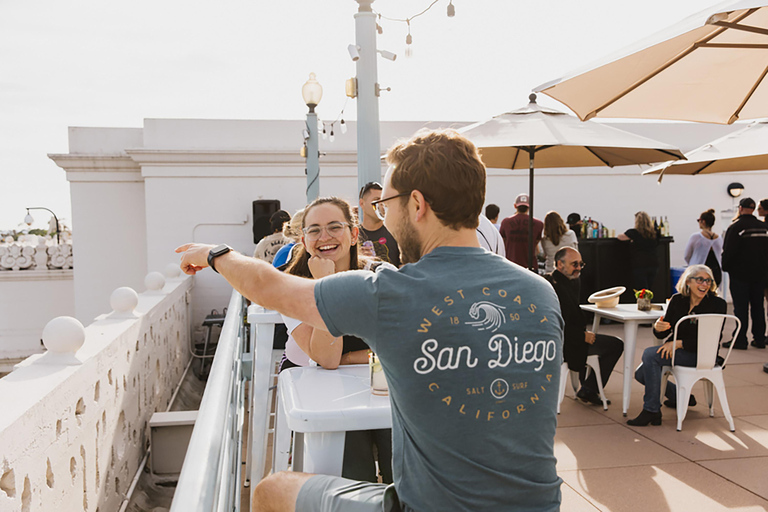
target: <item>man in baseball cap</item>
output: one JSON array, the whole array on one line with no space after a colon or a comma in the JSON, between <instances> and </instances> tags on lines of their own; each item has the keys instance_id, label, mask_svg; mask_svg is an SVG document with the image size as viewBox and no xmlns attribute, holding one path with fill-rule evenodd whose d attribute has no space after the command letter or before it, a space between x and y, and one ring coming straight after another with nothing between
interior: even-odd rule
<instances>
[{"instance_id":1,"label":"man in baseball cap","mask_svg":"<svg viewBox=\"0 0 768 512\"><path fill-rule=\"evenodd\" d=\"M528 248L529 244L528 231L529 217L528 213L529 207L529 198L528 194L523 193L518 195L515 199L514 205L516 209L516 213L512 216L504 219L501 224L500 232L505 242L506 254L507 259L524 267L529 269L529 261ZM534 246L540 242L543 229L543 221L533 218L533 230Z\"/></svg>"},{"instance_id":2,"label":"man in baseball cap","mask_svg":"<svg viewBox=\"0 0 768 512\"><path fill-rule=\"evenodd\" d=\"M725 343L726 348L733 342L733 348L744 350L748 349L747 334L750 317L752 321L752 347L765 349L765 312L763 303L765 287L768 282L768 226L753 215L756 204L752 198L746 197L739 201L738 218L727 230L724 237L722 260L722 269L729 272L730 280L729 287L733 301L734 313L740 320L742 326L735 340Z\"/></svg>"}]
</instances>

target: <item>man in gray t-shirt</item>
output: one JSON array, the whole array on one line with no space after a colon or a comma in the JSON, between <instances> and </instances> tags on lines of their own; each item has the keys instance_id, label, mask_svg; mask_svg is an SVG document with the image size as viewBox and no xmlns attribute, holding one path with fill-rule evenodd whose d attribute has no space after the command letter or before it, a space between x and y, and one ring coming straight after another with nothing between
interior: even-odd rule
<instances>
[{"instance_id":1,"label":"man in gray t-shirt","mask_svg":"<svg viewBox=\"0 0 768 512\"><path fill-rule=\"evenodd\" d=\"M556 427L555 412L560 371L562 326L557 298L551 287L535 274L477 247L438 247L412 265L407 265L397 272L384 269L374 274L344 272L319 282L314 293L322 317L333 336L349 333L363 338L380 357L389 384L393 418L393 472L400 501L415 510L492 510L504 502L526 511L557 509L559 490L552 445Z\"/></svg>"},{"instance_id":2,"label":"man in gray t-shirt","mask_svg":"<svg viewBox=\"0 0 768 512\"><path fill-rule=\"evenodd\" d=\"M399 244L403 266L400 270L383 269L376 273L346 272L313 281L279 273L265 264L222 247L194 244L182 245L182 270L192 275L210 264L250 300L338 336L345 333L360 336L379 354L389 384L393 415L393 487L356 482L338 477L285 472L266 477L254 490L253 509L316 511L446 510L457 511L500 510L557 511L560 505L560 483L553 453L563 324L555 291L540 277L480 248L475 231L485 195L485 169L473 144L453 131L424 132L390 149L387 158L390 165L376 210ZM319 269L334 263L316 256L308 262Z\"/></svg>"}]
</instances>

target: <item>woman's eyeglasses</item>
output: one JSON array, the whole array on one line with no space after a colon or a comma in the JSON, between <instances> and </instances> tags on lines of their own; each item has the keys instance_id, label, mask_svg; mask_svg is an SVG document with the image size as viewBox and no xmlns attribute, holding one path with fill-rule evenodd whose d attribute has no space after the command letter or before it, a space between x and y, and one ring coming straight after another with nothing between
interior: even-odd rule
<instances>
[{"instance_id":1,"label":"woman's eyeglasses","mask_svg":"<svg viewBox=\"0 0 768 512\"><path fill-rule=\"evenodd\" d=\"M698 277L691 277L690 279L694 281L698 284L705 284L709 285L714 281L710 278Z\"/></svg>"},{"instance_id":2,"label":"woman's eyeglasses","mask_svg":"<svg viewBox=\"0 0 768 512\"><path fill-rule=\"evenodd\" d=\"M324 226L312 225L302 230L308 240L313 241L319 239L324 230L330 237L338 238L342 235L345 229L349 224L345 222L332 222Z\"/></svg>"},{"instance_id":3,"label":"woman's eyeglasses","mask_svg":"<svg viewBox=\"0 0 768 512\"><path fill-rule=\"evenodd\" d=\"M405 192L396 195L370 202L375 209L376 213L380 220L385 220L386 213L388 208L386 202L396 198L406 196L410 194L410 192Z\"/></svg>"}]
</instances>

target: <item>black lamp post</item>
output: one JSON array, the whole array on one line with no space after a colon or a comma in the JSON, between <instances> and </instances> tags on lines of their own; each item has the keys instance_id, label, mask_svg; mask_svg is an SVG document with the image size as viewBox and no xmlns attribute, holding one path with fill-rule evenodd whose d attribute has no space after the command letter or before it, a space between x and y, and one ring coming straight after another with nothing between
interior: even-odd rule
<instances>
[{"instance_id":1,"label":"black lamp post","mask_svg":"<svg viewBox=\"0 0 768 512\"><path fill-rule=\"evenodd\" d=\"M34 221L34 220L28 210L45 210L51 213L55 219L56 225L56 230L57 244L60 244L60 231L59 222L57 217L53 211L47 208L43 207L26 207L27 213L24 220L27 225L31 225Z\"/></svg>"}]
</instances>

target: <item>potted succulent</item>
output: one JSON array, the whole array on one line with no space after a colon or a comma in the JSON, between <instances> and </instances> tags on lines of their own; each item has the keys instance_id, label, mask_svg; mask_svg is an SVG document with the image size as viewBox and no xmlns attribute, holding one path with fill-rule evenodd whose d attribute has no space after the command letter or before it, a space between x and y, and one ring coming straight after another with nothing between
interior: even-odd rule
<instances>
[{"instance_id":1,"label":"potted succulent","mask_svg":"<svg viewBox=\"0 0 768 512\"><path fill-rule=\"evenodd\" d=\"M651 311L651 301L653 297L653 291L646 289L642 289L640 290L634 290L635 296L637 300L637 306L639 311Z\"/></svg>"}]
</instances>

